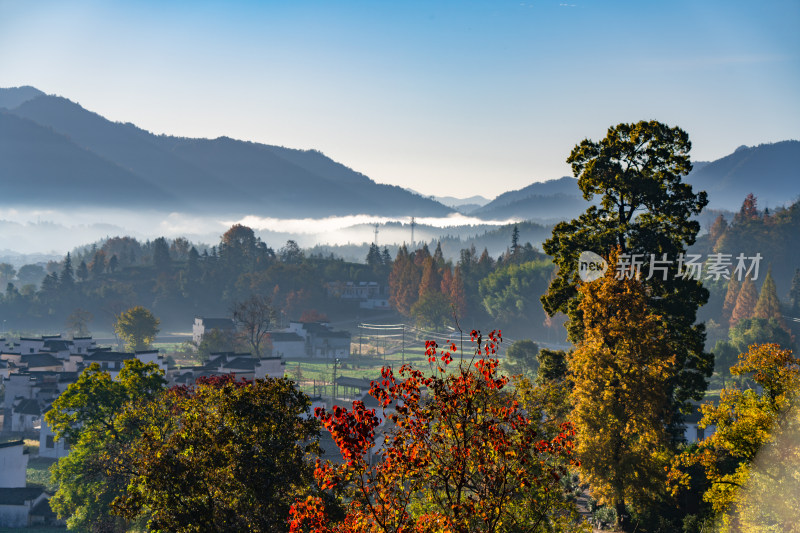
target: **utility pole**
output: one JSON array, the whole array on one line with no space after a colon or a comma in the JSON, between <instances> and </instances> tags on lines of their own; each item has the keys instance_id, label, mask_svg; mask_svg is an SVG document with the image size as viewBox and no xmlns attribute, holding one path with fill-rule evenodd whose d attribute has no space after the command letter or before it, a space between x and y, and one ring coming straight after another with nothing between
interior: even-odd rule
<instances>
[{"instance_id":1,"label":"utility pole","mask_svg":"<svg viewBox=\"0 0 800 533\"><path fill-rule=\"evenodd\" d=\"M402 355L402 365L404 366L404 356L405 336L405 324L402 324L402 347L401 351Z\"/></svg>"},{"instance_id":2,"label":"utility pole","mask_svg":"<svg viewBox=\"0 0 800 533\"><path fill-rule=\"evenodd\" d=\"M333 385L332 406L336 399L337 394L336 374L337 366L340 362L339 358L335 358L334 362L333 373Z\"/></svg>"}]
</instances>

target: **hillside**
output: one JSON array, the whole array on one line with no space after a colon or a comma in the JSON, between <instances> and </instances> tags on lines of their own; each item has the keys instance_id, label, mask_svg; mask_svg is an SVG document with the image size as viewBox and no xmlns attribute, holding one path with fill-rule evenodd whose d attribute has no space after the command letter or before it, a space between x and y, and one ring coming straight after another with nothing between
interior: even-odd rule
<instances>
[{"instance_id":1,"label":"hillside","mask_svg":"<svg viewBox=\"0 0 800 533\"><path fill-rule=\"evenodd\" d=\"M102 205L110 205L126 202L145 204L156 207L168 204L180 207L178 198L131 172L77 145L70 139L38 124L7 112L0 110L0 175L3 179L3 193L0 197L0 203L42 207L54 202L63 207L70 203Z\"/></svg>"},{"instance_id":2,"label":"hillside","mask_svg":"<svg viewBox=\"0 0 800 533\"><path fill-rule=\"evenodd\" d=\"M65 98L43 95L32 88L0 89L0 100L13 107L6 113L31 122L71 143L73 147L85 152L82 158L66 158L51 141L30 135L19 138L14 147L19 151L13 167L18 184L14 195L5 195L1 202L11 206L20 199L35 196L42 205L52 205L61 199L52 193L63 183L80 174L84 183L103 184L102 200L107 207L133 207L152 204L152 194L159 190L164 196L156 201L164 204L178 197L183 202L174 208L197 212L229 213L246 211L267 216L315 217L352 214L377 214L389 216L445 215L454 211L434 201L393 186L379 184L314 150L298 150L230 139L192 139L154 135L132 124L114 123ZM126 172L130 181L149 193L128 195L118 188L119 180L114 173L120 170ZM105 161L106 168L87 166L86 157ZM96 195L89 194L85 201L94 203ZM25 189L28 183L37 183L37 189Z\"/></svg>"},{"instance_id":3,"label":"hillside","mask_svg":"<svg viewBox=\"0 0 800 533\"><path fill-rule=\"evenodd\" d=\"M541 182L535 182L524 188L504 193L499 196L484 206L469 213L486 220L502 220L513 218L542 221L555 219L560 220L568 219L578 215L585 210L587 204L583 199L575 178L567 177Z\"/></svg>"},{"instance_id":4,"label":"hillside","mask_svg":"<svg viewBox=\"0 0 800 533\"><path fill-rule=\"evenodd\" d=\"M738 210L747 194L753 192L758 198L760 207L775 207L789 204L800 197L800 172L797 167L797 162L800 158L800 141L793 140L779 142L751 147L741 146L731 154L715 161L702 165L696 165L686 180L697 190L706 190L709 194L710 203L708 207L719 209Z\"/></svg>"}]
</instances>

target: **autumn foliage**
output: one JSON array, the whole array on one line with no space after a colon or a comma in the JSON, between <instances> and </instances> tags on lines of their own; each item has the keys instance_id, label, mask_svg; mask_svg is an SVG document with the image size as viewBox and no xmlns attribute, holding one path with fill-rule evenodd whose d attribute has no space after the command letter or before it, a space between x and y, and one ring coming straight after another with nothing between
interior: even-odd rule
<instances>
[{"instance_id":1,"label":"autumn foliage","mask_svg":"<svg viewBox=\"0 0 800 533\"><path fill-rule=\"evenodd\" d=\"M573 457L574 431L569 423L563 424L554 439L542 438L537 418L529 418L514 393L508 390L508 378L498 373L497 350L502 338L498 330L485 337L473 330L474 356L454 362L458 348L453 342L441 347L434 341L426 342L430 374L405 364L396 374L390 366L382 369L382 379L373 383L369 394L376 399L382 412L366 408L362 401L353 402L351 409L335 406L331 412L319 408L316 414L341 451L345 464L316 461L315 478L319 488L339 499L346 515L334 519L321 498L312 496L296 502L291 509L290 532L382 531L387 532L434 531L544 531L575 519L564 499L561 481L569 466L577 464Z\"/></svg>"}]
</instances>

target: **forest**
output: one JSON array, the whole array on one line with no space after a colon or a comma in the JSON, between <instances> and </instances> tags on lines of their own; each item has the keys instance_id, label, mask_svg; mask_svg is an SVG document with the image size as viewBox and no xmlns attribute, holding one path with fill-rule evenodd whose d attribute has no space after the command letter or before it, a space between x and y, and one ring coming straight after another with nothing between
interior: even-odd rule
<instances>
[{"instance_id":1,"label":"forest","mask_svg":"<svg viewBox=\"0 0 800 533\"><path fill-rule=\"evenodd\" d=\"M43 416L58 438L70 441L73 450L53 466L51 482L58 487L49 505L73 530L96 531L483 532L566 532L610 528L623 532L796 531L800 507L800 360L794 356L800 311L800 201L780 209L759 209L756 195L744 197L741 209L728 219L722 213L703 235L697 218L709 200L681 179L691 171L689 136L679 128L647 121L611 127L602 142L583 140L568 158L584 197L599 199L577 218L556 224L541 250L520 242L518 227L510 228L507 251L495 259L471 247L462 250L456 262L446 260L440 246L400 247L395 256L373 244L362 264L307 254L292 241L275 251L244 226L233 225L215 246L201 250L185 240L115 238L76 250L41 274L41 283L16 286L9 271L1 310L20 328L66 319L73 334L84 334L91 317L117 322L135 304L176 325L194 314L232 312L237 303L254 296L265 298L283 317L356 315L362 310L327 293L327 282L374 281L382 285L395 312L422 327L454 334L446 325L457 325L465 339L428 339L423 360L385 365L364 398L316 407L289 377L248 381L232 375L201 377L193 384L169 384L157 365L130 359L115 378L95 364L83 371ZM578 258L589 250L611 266L591 280L579 277ZM764 259L740 278L734 275L734 258L740 255ZM618 266L634 256L682 258L658 267L654 258L633 269ZM705 259L693 274L682 260L691 254ZM544 337L557 330L560 346L539 347Z\"/></svg>"}]
</instances>

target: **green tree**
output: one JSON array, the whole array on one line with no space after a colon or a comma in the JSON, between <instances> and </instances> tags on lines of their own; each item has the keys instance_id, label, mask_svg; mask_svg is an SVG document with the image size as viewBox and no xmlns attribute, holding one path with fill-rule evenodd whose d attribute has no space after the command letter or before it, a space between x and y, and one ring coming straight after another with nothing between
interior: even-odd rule
<instances>
[{"instance_id":1,"label":"green tree","mask_svg":"<svg viewBox=\"0 0 800 533\"><path fill-rule=\"evenodd\" d=\"M512 343L507 352L507 364L510 368L511 372L515 373L526 374L533 373L538 368L538 358L539 348L537 344L531 340L519 340Z\"/></svg>"},{"instance_id":2,"label":"green tree","mask_svg":"<svg viewBox=\"0 0 800 533\"><path fill-rule=\"evenodd\" d=\"M541 304L538 298L546 289L553 270L553 264L546 260L525 262L521 264L509 263L499 268L480 281L479 290L484 308L494 318L508 324L519 321L527 323L542 323L545 318Z\"/></svg>"},{"instance_id":3,"label":"green tree","mask_svg":"<svg viewBox=\"0 0 800 533\"><path fill-rule=\"evenodd\" d=\"M83 282L89 278L89 271L85 261L82 260L79 265L77 269L75 274L78 279Z\"/></svg>"},{"instance_id":4,"label":"green tree","mask_svg":"<svg viewBox=\"0 0 800 533\"><path fill-rule=\"evenodd\" d=\"M197 347L197 352L198 356L201 361L207 361L212 353L216 353L229 352L234 351L236 340L235 335L231 332L214 328L204 333L201 341Z\"/></svg>"},{"instance_id":5,"label":"green tree","mask_svg":"<svg viewBox=\"0 0 800 533\"><path fill-rule=\"evenodd\" d=\"M108 269L111 273L115 272L118 266L118 259L116 254L115 254L111 256L111 257L108 261Z\"/></svg>"},{"instance_id":6,"label":"green tree","mask_svg":"<svg viewBox=\"0 0 800 533\"><path fill-rule=\"evenodd\" d=\"M124 457L124 464L137 474L113 505L114 510L130 520L145 514L149 519L148 526L152 531L186 531L205 532L228 531L283 532L288 530L289 507L294 500L310 494L313 483L313 456L318 453L318 421L306 415L311 401L288 380L270 378L253 382L234 381L232 376L202 379L192 388L173 388L146 405L142 417L147 423Z\"/></svg>"},{"instance_id":7,"label":"green tree","mask_svg":"<svg viewBox=\"0 0 800 533\"><path fill-rule=\"evenodd\" d=\"M4 286L8 284L15 277L16 271L12 264L4 263L0 263L0 286Z\"/></svg>"},{"instance_id":8,"label":"green tree","mask_svg":"<svg viewBox=\"0 0 800 533\"><path fill-rule=\"evenodd\" d=\"M381 253L378 247L374 242L370 246L368 253L366 257L366 263L370 266L374 268L375 267L381 266L383 262L381 257Z\"/></svg>"},{"instance_id":9,"label":"green tree","mask_svg":"<svg viewBox=\"0 0 800 533\"><path fill-rule=\"evenodd\" d=\"M171 260L169 252L169 247L164 237L159 237L153 241L153 263L157 272L164 273L169 271L171 264Z\"/></svg>"},{"instance_id":10,"label":"green tree","mask_svg":"<svg viewBox=\"0 0 800 533\"><path fill-rule=\"evenodd\" d=\"M285 246L280 249L279 256L281 262L289 264L298 264L302 263L305 257L303 252L294 240L288 240L285 245Z\"/></svg>"},{"instance_id":11,"label":"green tree","mask_svg":"<svg viewBox=\"0 0 800 533\"><path fill-rule=\"evenodd\" d=\"M71 256L69 252L68 252L64 261L59 279L60 287L65 290L71 289L74 285L74 273L72 265Z\"/></svg>"},{"instance_id":12,"label":"green tree","mask_svg":"<svg viewBox=\"0 0 800 533\"><path fill-rule=\"evenodd\" d=\"M133 359L126 362L115 380L96 363L91 365L53 403L52 407L45 415L45 419L59 440L66 439L71 445L70 454L58 461L52 470L52 480L59 487L49 503L59 517L66 520L69 529L97 532L127 531L127 523L111 514L111 503L124 492L131 479L131 472L126 464L119 462L124 450L137 437L138 425L133 418L121 415L126 405L141 409L163 389L165 382L162 371L154 364L149 364Z\"/></svg>"},{"instance_id":13,"label":"green tree","mask_svg":"<svg viewBox=\"0 0 800 533\"><path fill-rule=\"evenodd\" d=\"M17 273L17 278L23 286L28 284L39 285L43 279L47 274L42 266L34 264L30 264L28 265L23 265Z\"/></svg>"},{"instance_id":14,"label":"green tree","mask_svg":"<svg viewBox=\"0 0 800 533\"><path fill-rule=\"evenodd\" d=\"M519 230L518 225L515 224L513 228L512 237L511 250L512 258L516 261L518 261L519 252L520 248L519 239Z\"/></svg>"},{"instance_id":15,"label":"green tree","mask_svg":"<svg viewBox=\"0 0 800 533\"><path fill-rule=\"evenodd\" d=\"M135 351L150 349L151 345L159 331L159 327L160 321L148 310L141 306L136 306L118 315L114 326L114 330L119 337L125 341L128 349Z\"/></svg>"},{"instance_id":16,"label":"green tree","mask_svg":"<svg viewBox=\"0 0 800 533\"><path fill-rule=\"evenodd\" d=\"M794 343L792 337L782 324L775 319L753 318L742 320L730 330L729 336L731 344L736 348L737 354L746 352L748 347L753 344L761 344L772 343L780 345L783 349L791 349Z\"/></svg>"},{"instance_id":17,"label":"green tree","mask_svg":"<svg viewBox=\"0 0 800 533\"><path fill-rule=\"evenodd\" d=\"M86 337L90 335L88 325L94 318L91 312L81 308L76 308L67 318L66 325L71 334L75 337Z\"/></svg>"},{"instance_id":18,"label":"green tree","mask_svg":"<svg viewBox=\"0 0 800 533\"><path fill-rule=\"evenodd\" d=\"M796 270L792 279L790 290L788 295L791 308L793 313L797 313L800 312L800 268L796 269Z\"/></svg>"},{"instance_id":19,"label":"green tree","mask_svg":"<svg viewBox=\"0 0 800 533\"><path fill-rule=\"evenodd\" d=\"M543 247L559 268L542 300L546 311L551 317L560 310L569 316L568 331L573 342L580 342L585 328L579 308L577 260L582 251L592 251L606 257L618 247L621 254L634 254L672 261L664 277L663 271L651 271L648 260L640 270L647 288L648 305L655 314L662 316L669 329L668 340L679 371L671 382L675 413L687 407L689 399L701 399L713 368L712 355L704 352L705 331L702 324L696 324L697 309L707 302L709 294L699 280L683 276L677 261L695 241L700 225L693 219L708 202L706 192L694 193L690 185L681 181L692 168L689 156L691 145L686 131L654 121L643 121L633 124L622 124L609 128L606 137L599 142L584 140L573 149L568 159L586 201L599 195L600 204L589 207L578 219L557 224Z\"/></svg>"},{"instance_id":20,"label":"green tree","mask_svg":"<svg viewBox=\"0 0 800 533\"><path fill-rule=\"evenodd\" d=\"M410 312L410 316L414 318L418 327L431 328L435 329L445 325L449 320L453 318L453 310L447 297L440 292L436 291L430 291L422 295L411 307Z\"/></svg>"}]
</instances>

